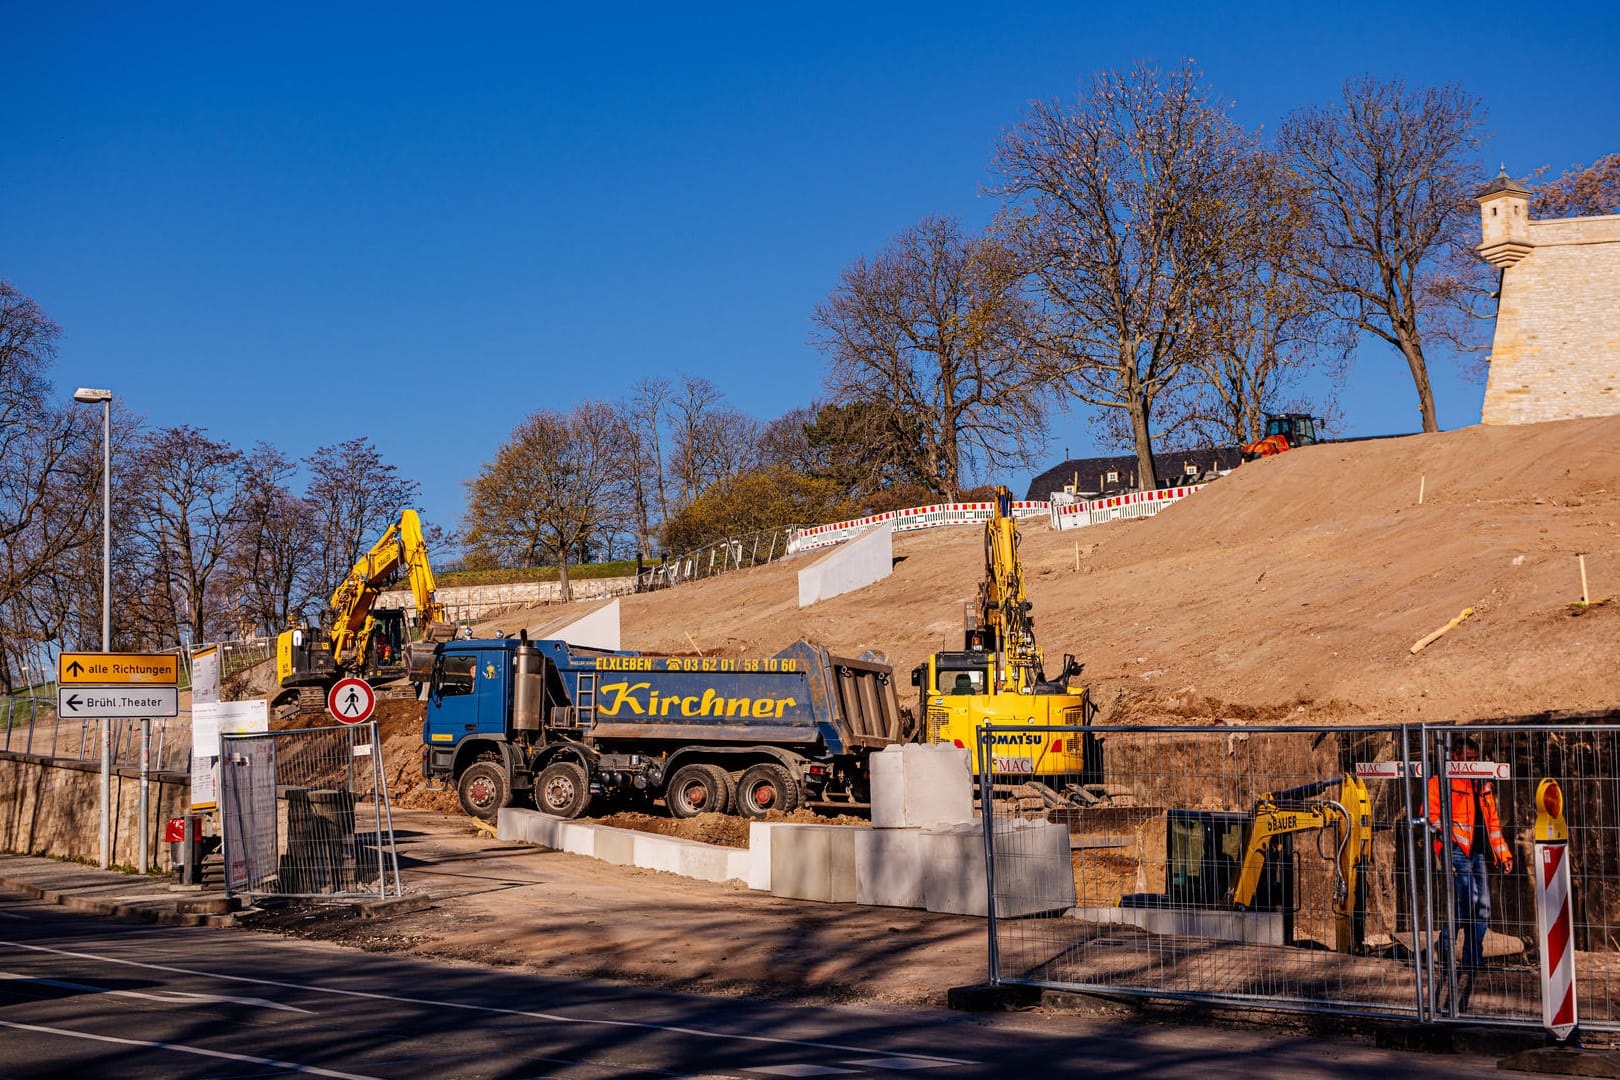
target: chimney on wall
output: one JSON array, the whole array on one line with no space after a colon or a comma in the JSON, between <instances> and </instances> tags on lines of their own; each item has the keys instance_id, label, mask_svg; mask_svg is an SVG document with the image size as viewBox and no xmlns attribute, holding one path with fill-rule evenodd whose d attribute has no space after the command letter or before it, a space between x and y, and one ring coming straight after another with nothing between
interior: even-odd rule
<instances>
[{"instance_id":1,"label":"chimney on wall","mask_svg":"<svg viewBox=\"0 0 1620 1080\"><path fill-rule=\"evenodd\" d=\"M1528 199L1530 193L1508 177L1504 164L1498 176L1487 185L1476 198L1481 210L1482 243L1474 249L1485 260L1499 269L1511 267L1529 254L1533 247L1529 237Z\"/></svg>"}]
</instances>

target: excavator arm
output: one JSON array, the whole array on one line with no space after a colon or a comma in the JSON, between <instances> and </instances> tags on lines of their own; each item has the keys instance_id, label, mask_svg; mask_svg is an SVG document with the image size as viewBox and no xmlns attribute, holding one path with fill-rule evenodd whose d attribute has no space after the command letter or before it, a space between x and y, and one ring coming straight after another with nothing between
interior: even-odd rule
<instances>
[{"instance_id":1,"label":"excavator arm","mask_svg":"<svg viewBox=\"0 0 1620 1080\"><path fill-rule=\"evenodd\" d=\"M1371 854L1371 801L1364 782L1348 773L1337 780L1321 781L1261 796L1257 805L1240 873L1231 897L1232 905L1244 910L1253 904L1268 853L1279 836L1305 831L1336 832L1334 907L1337 950L1349 953L1359 951L1364 937L1366 876ZM1338 788L1338 799L1324 798L1326 792Z\"/></svg>"},{"instance_id":2,"label":"excavator arm","mask_svg":"<svg viewBox=\"0 0 1620 1080\"><path fill-rule=\"evenodd\" d=\"M1029 693L1043 664L1043 656L1036 642L1030 615L1031 604L1026 595L1018 549L1018 532L1012 510L1012 492L1004 486L997 486L992 512L986 526L985 545L986 574L979 591L979 623L988 632L986 646L1001 654L997 677L1002 689Z\"/></svg>"}]
</instances>

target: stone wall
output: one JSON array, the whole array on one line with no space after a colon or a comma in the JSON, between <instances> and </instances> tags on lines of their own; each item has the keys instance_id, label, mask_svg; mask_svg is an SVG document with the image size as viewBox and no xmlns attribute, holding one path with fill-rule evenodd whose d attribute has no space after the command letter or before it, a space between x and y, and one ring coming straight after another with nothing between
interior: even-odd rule
<instances>
[{"instance_id":1,"label":"stone wall","mask_svg":"<svg viewBox=\"0 0 1620 1080\"><path fill-rule=\"evenodd\" d=\"M447 617L453 622L470 622L513 608L561 602L561 587L559 582L520 582L495 585L442 587L436 590L436 599L445 606ZM628 576L616 578L588 578L570 580L573 601L578 602L632 594L635 590L635 577ZM414 620L416 604L409 590L391 590L379 594L377 607L404 609Z\"/></svg>"},{"instance_id":2,"label":"stone wall","mask_svg":"<svg viewBox=\"0 0 1620 1080\"><path fill-rule=\"evenodd\" d=\"M85 762L0 752L0 851L93 861L99 860L99 762ZM139 770L115 767L112 774L111 861L118 865L135 866L139 853ZM168 861L161 842L167 818L182 816L189 808L190 780L186 773L149 773L149 851L156 867L167 869Z\"/></svg>"},{"instance_id":3,"label":"stone wall","mask_svg":"<svg viewBox=\"0 0 1620 1080\"><path fill-rule=\"evenodd\" d=\"M1482 419L1484 424L1503 425L1620 414L1620 215L1526 222L1510 255L1490 260L1502 267L1503 274Z\"/></svg>"}]
</instances>

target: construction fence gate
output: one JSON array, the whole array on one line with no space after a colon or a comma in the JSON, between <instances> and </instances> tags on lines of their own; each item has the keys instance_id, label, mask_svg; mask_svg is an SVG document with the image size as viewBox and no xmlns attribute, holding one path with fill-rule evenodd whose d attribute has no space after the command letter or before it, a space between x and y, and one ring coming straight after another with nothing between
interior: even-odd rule
<instances>
[{"instance_id":1,"label":"construction fence gate","mask_svg":"<svg viewBox=\"0 0 1620 1080\"><path fill-rule=\"evenodd\" d=\"M373 723L221 736L219 801L226 891L231 895L341 898L398 896L402 892L377 724Z\"/></svg>"},{"instance_id":2,"label":"construction fence gate","mask_svg":"<svg viewBox=\"0 0 1620 1080\"><path fill-rule=\"evenodd\" d=\"M1543 959L1574 981L1573 1005L1584 1029L1620 1031L1620 739L1620 725L1469 725L1365 727L1080 727L1050 730L1075 749L1073 773L1048 774L1045 760L980 780L988 895L991 983L1229 1005L1357 1014L1410 1021L1543 1025ZM1547 950L1537 920L1538 861L1552 865L1533 836L1547 779L1561 791L1559 829L1567 818L1568 912ZM1010 770L1009 755L1041 750L1015 737L1027 727L987 726L980 732L979 759Z\"/></svg>"}]
</instances>

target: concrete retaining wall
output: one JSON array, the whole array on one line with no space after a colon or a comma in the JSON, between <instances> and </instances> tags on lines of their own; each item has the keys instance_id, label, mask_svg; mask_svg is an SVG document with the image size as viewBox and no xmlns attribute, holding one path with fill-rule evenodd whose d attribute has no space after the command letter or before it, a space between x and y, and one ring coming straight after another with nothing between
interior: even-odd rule
<instances>
[{"instance_id":1,"label":"concrete retaining wall","mask_svg":"<svg viewBox=\"0 0 1620 1080\"><path fill-rule=\"evenodd\" d=\"M0 849L13 853L95 861L99 860L99 762L79 762L12 753L0 753ZM116 767L112 773L111 862L132 867L137 862L139 850L139 771ZM156 865L165 868L168 861L161 855L161 840L166 819L184 815L189 808L190 778L186 773L149 773L149 850Z\"/></svg>"}]
</instances>

